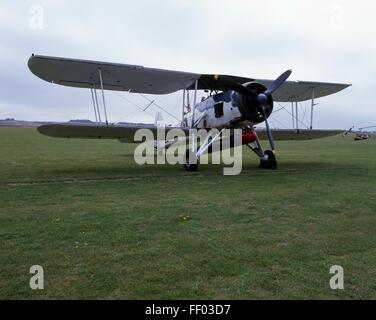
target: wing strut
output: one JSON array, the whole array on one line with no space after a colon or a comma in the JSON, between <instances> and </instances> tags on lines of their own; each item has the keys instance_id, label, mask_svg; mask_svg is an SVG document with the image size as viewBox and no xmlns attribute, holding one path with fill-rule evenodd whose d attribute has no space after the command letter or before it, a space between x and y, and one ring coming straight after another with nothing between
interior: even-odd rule
<instances>
[{"instance_id":1,"label":"wing strut","mask_svg":"<svg viewBox=\"0 0 376 320\"><path fill-rule=\"evenodd\" d=\"M93 89L94 88L90 88L91 94L93 105L95 117L96 123L98 123L98 119L97 110L94 98Z\"/></svg>"},{"instance_id":2,"label":"wing strut","mask_svg":"<svg viewBox=\"0 0 376 320\"><path fill-rule=\"evenodd\" d=\"M292 122L292 127L294 130L295 125L295 121L294 108L294 103L292 100L291 104L291 108Z\"/></svg>"},{"instance_id":3,"label":"wing strut","mask_svg":"<svg viewBox=\"0 0 376 320\"><path fill-rule=\"evenodd\" d=\"M311 111L310 126L310 130L314 129L313 128L313 118L314 106L318 105L315 102L315 89L316 88L312 87L312 91L311 106Z\"/></svg>"},{"instance_id":4,"label":"wing strut","mask_svg":"<svg viewBox=\"0 0 376 320\"><path fill-rule=\"evenodd\" d=\"M100 109L98 101L97 93L95 83L93 83L92 88L91 88L94 94L94 99L93 101L94 105L94 109L95 109L98 116L99 123L101 123L102 122L101 117Z\"/></svg>"},{"instance_id":5,"label":"wing strut","mask_svg":"<svg viewBox=\"0 0 376 320\"><path fill-rule=\"evenodd\" d=\"M102 77L102 73L100 68L98 68L99 77L101 86L102 96L103 102L103 106L105 117L106 124L108 125L107 111L106 108L104 92Z\"/></svg>"},{"instance_id":6,"label":"wing strut","mask_svg":"<svg viewBox=\"0 0 376 320\"><path fill-rule=\"evenodd\" d=\"M198 82L198 80L196 80L195 83L194 94L194 98L192 112L192 119L191 128L192 126L193 128L195 120L194 122L195 111L197 99Z\"/></svg>"},{"instance_id":7,"label":"wing strut","mask_svg":"<svg viewBox=\"0 0 376 320\"><path fill-rule=\"evenodd\" d=\"M185 108L185 101L186 89L183 89L183 94L182 109L182 113L181 126L185 126L184 125L183 122L184 124Z\"/></svg>"}]
</instances>

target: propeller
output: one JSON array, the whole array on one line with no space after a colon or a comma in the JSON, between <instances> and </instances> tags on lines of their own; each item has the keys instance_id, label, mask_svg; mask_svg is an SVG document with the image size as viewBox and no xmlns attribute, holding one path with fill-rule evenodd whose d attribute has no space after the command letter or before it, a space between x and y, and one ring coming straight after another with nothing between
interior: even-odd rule
<instances>
[{"instance_id":1,"label":"propeller","mask_svg":"<svg viewBox=\"0 0 376 320\"><path fill-rule=\"evenodd\" d=\"M264 93L258 94L257 99L257 100L262 107L264 115L265 122L267 134L271 149L272 149L273 153L275 152L275 144L269 124L268 119L266 113L266 105L269 97L288 79L292 72L292 70L290 69L281 74L277 79L272 82Z\"/></svg>"},{"instance_id":2,"label":"propeller","mask_svg":"<svg viewBox=\"0 0 376 320\"><path fill-rule=\"evenodd\" d=\"M344 135L345 136L352 132L355 126L353 125L350 129L345 132Z\"/></svg>"},{"instance_id":3,"label":"propeller","mask_svg":"<svg viewBox=\"0 0 376 320\"><path fill-rule=\"evenodd\" d=\"M284 82L288 79L292 72L292 69L290 69L281 74L276 80L275 79L264 93L266 96L270 95L276 91Z\"/></svg>"},{"instance_id":4,"label":"propeller","mask_svg":"<svg viewBox=\"0 0 376 320\"><path fill-rule=\"evenodd\" d=\"M235 81L225 76L214 75L214 79L217 80L221 79L220 80L224 87L235 91L245 96L255 96L255 92L242 84Z\"/></svg>"},{"instance_id":5,"label":"propeller","mask_svg":"<svg viewBox=\"0 0 376 320\"><path fill-rule=\"evenodd\" d=\"M275 152L275 145L274 141L267 117L266 109L267 103L272 94L288 79L292 72L292 70L290 69L281 74L276 80L274 80L264 92L259 94L240 83L237 82L225 76L214 75L214 79L216 80L220 79L224 86L241 94L242 95L256 99L258 103L262 108L268 138L272 151Z\"/></svg>"}]
</instances>

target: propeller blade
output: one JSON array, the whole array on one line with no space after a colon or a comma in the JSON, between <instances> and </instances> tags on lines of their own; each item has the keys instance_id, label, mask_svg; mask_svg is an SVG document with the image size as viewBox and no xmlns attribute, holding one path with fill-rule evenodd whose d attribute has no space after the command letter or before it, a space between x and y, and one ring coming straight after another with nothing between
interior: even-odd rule
<instances>
[{"instance_id":1,"label":"propeller blade","mask_svg":"<svg viewBox=\"0 0 376 320\"><path fill-rule=\"evenodd\" d=\"M264 115L267 134L270 145L273 152L275 152L275 144L269 124L267 117L266 110L266 105L269 98L284 82L288 79L292 72L292 70L290 69L281 74L277 79L272 82L265 92L257 95L257 99L262 108ZM220 80L224 85L230 89L235 91L245 96L255 97L256 93L252 90L224 76L215 75L214 78L216 81Z\"/></svg>"},{"instance_id":2,"label":"propeller blade","mask_svg":"<svg viewBox=\"0 0 376 320\"><path fill-rule=\"evenodd\" d=\"M225 76L223 76L215 75L214 78L216 81L219 80L228 88L237 92L245 96L254 96L256 95L255 92L239 83L230 79Z\"/></svg>"},{"instance_id":3,"label":"propeller blade","mask_svg":"<svg viewBox=\"0 0 376 320\"><path fill-rule=\"evenodd\" d=\"M264 93L266 96L270 96L272 94L288 79L292 72L292 70L291 69L286 71L282 74L275 80L274 80Z\"/></svg>"},{"instance_id":4,"label":"propeller blade","mask_svg":"<svg viewBox=\"0 0 376 320\"><path fill-rule=\"evenodd\" d=\"M267 134L270 145L273 153L275 152L275 144L274 139L272 135L272 131L270 128L265 109L268 98L269 97L288 79L292 72L292 70L290 69L281 74L276 80L274 80L264 93L258 94L257 99L260 104L261 105L263 110Z\"/></svg>"}]
</instances>

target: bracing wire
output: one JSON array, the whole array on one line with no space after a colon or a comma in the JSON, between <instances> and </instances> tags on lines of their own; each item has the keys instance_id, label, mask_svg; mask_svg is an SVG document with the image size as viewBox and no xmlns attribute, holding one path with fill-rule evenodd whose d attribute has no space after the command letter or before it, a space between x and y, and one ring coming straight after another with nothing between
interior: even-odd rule
<instances>
[{"instance_id":1,"label":"bracing wire","mask_svg":"<svg viewBox=\"0 0 376 320\"><path fill-rule=\"evenodd\" d=\"M283 106L278 110L276 111L279 111L283 109L287 112L291 117L292 115L296 121L296 115L293 116L294 115L286 108L287 104L284 106ZM309 126L305 125L307 124L303 122L299 119L298 118L298 122L303 126L308 129L309 129Z\"/></svg>"},{"instance_id":2,"label":"bracing wire","mask_svg":"<svg viewBox=\"0 0 376 320\"><path fill-rule=\"evenodd\" d=\"M145 96L144 94L140 93L139 94L139 95L148 101L153 105L154 105L172 117L178 121L179 121L181 120L174 115L165 109L155 102L155 100L152 100Z\"/></svg>"},{"instance_id":3,"label":"bracing wire","mask_svg":"<svg viewBox=\"0 0 376 320\"><path fill-rule=\"evenodd\" d=\"M150 106L144 107L144 108L140 106L124 96L119 93L119 92L114 91L112 92L121 98L137 108L139 110L134 110L126 115L122 117L117 121L115 123L120 121L120 120L124 119L129 116L134 114L137 112L141 111L153 117L153 115L145 110Z\"/></svg>"}]
</instances>

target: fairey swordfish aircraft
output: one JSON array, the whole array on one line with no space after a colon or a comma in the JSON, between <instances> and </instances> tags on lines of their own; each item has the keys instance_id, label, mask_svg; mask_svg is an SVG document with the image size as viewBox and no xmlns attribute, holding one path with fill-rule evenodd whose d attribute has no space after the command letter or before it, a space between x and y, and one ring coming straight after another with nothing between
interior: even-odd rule
<instances>
[{"instance_id":1,"label":"fairey swordfish aircraft","mask_svg":"<svg viewBox=\"0 0 376 320\"><path fill-rule=\"evenodd\" d=\"M139 129L149 129L156 133L158 126L143 124L108 124L104 90L108 90L157 95L168 94L182 90L183 96L182 118L179 126L167 126L166 131L179 128L188 134L190 129L242 129L242 143L248 146L260 159L260 168L277 169L277 162L275 154L275 140L305 140L314 139L340 134L343 130L312 130L313 110L315 99L333 94L347 88L351 84L298 81L287 81L292 72L291 70L284 72L275 80L267 80L224 75L202 74L165 70L132 65L34 55L28 61L29 68L33 74L46 81L66 86L90 89L97 123L61 123L42 125L37 130L46 136L69 138L103 138L118 139L123 142L134 143L135 132ZM268 119L272 113L274 101L283 102L291 102L293 115L295 106L296 129L271 130ZM311 100L311 124L309 129L298 129L298 102ZM197 161L190 161L188 149L184 165L186 171L197 171ZM205 141L194 156L198 160L203 150L209 150L217 136L212 139ZM197 90L204 90L210 93L208 97L197 103ZM97 90L101 91L103 112L106 120L102 121L98 100ZM269 140L271 150L264 150L259 142L264 139ZM255 125L265 122L266 130L256 130ZM192 105L188 100L190 91L193 95Z\"/></svg>"}]
</instances>

